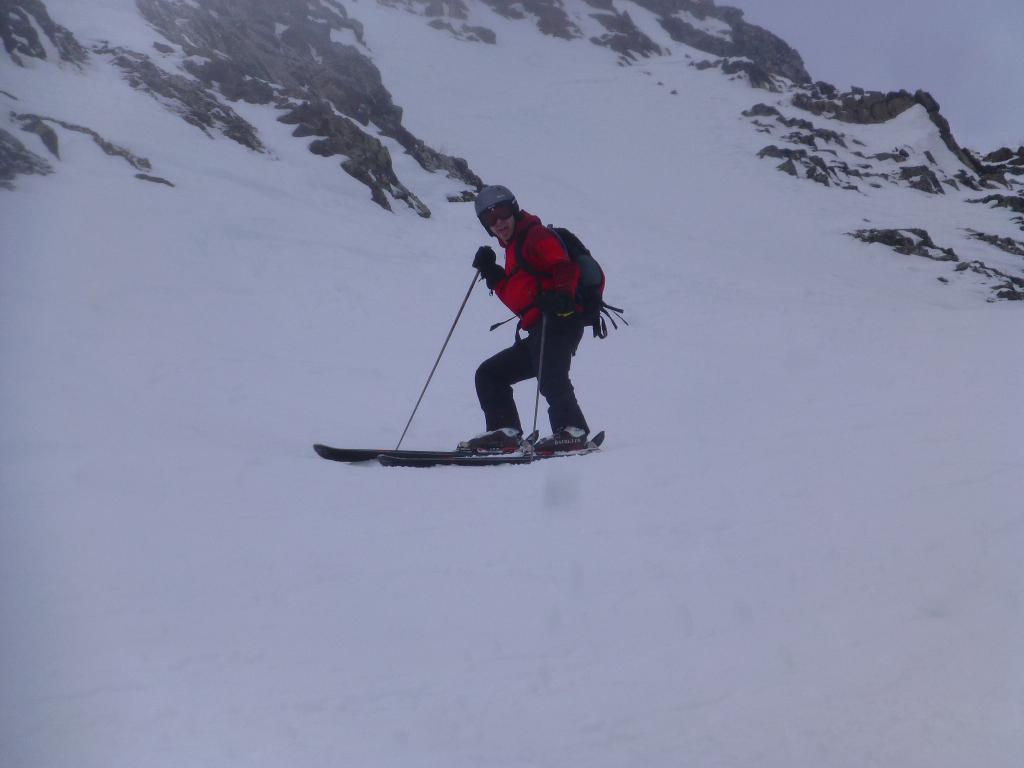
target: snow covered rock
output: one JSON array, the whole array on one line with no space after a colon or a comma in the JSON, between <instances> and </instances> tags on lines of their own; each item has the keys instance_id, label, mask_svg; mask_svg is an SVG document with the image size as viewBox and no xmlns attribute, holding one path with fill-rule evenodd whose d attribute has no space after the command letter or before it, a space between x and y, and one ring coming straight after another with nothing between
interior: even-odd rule
<instances>
[{"instance_id":1,"label":"snow covered rock","mask_svg":"<svg viewBox=\"0 0 1024 768\"><path fill-rule=\"evenodd\" d=\"M13 181L18 175L26 175L30 174L45 175L53 172L53 168L47 160L28 149L24 144L13 135L0 127L0 187L10 190L14 188Z\"/></svg>"},{"instance_id":2,"label":"snow covered rock","mask_svg":"<svg viewBox=\"0 0 1024 768\"><path fill-rule=\"evenodd\" d=\"M388 149L378 137L392 138L427 171L440 171L476 190L482 183L464 160L435 151L402 126L402 109L395 104L364 44L363 25L338 2L303 0L210 0L201 4L161 0L138 0L137 6L149 23L184 53L180 66L191 78L166 73L141 54L120 54L118 63L133 73L133 79L183 107L182 116L205 130L216 126L226 135L257 151L263 151L257 132L218 97L255 104L272 104L288 112L281 121L300 125L295 136L320 136L308 146L312 153L323 156L345 155L341 168L368 186L373 200L390 211L389 198L404 201L421 216L430 216L430 209L397 178Z\"/></svg>"},{"instance_id":3,"label":"snow covered rock","mask_svg":"<svg viewBox=\"0 0 1024 768\"><path fill-rule=\"evenodd\" d=\"M220 99L216 93L195 80L182 74L174 74L155 64L148 55L127 49L102 47L95 50L97 54L109 56L114 64L121 69L127 82L134 88L148 93L182 118L208 135L217 132L254 151L260 152L265 151L256 128Z\"/></svg>"},{"instance_id":4,"label":"snow covered rock","mask_svg":"<svg viewBox=\"0 0 1024 768\"><path fill-rule=\"evenodd\" d=\"M983 283L994 296L988 300L1024 300L1024 279L1007 273L980 260L963 261L953 248L946 248L936 245L926 230L915 228L900 229L864 229L848 233L853 237L864 242L886 245L900 254L918 256L934 261L955 263L954 273L963 276L973 275L984 278ZM1000 239L997 245L1008 252L1015 252ZM989 242L991 238L974 232L973 237ZM948 283L947 277L938 277L941 282ZM1019 252L1024 256L1024 249Z\"/></svg>"},{"instance_id":5,"label":"snow covered rock","mask_svg":"<svg viewBox=\"0 0 1024 768\"><path fill-rule=\"evenodd\" d=\"M47 42L54 47L60 60L77 65L86 62L87 53L70 31L52 20L42 0L0 0L0 39L12 61L19 66L24 66L23 56L43 60L48 59Z\"/></svg>"}]
</instances>

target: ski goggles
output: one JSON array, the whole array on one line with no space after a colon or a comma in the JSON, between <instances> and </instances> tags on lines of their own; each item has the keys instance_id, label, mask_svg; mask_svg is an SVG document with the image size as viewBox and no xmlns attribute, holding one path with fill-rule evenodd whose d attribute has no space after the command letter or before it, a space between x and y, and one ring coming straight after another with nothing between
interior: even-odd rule
<instances>
[{"instance_id":1,"label":"ski goggles","mask_svg":"<svg viewBox=\"0 0 1024 768\"><path fill-rule=\"evenodd\" d=\"M479 218L484 227L491 228L499 221L513 217L515 213L515 209L512 203L503 202L485 210L480 214Z\"/></svg>"}]
</instances>

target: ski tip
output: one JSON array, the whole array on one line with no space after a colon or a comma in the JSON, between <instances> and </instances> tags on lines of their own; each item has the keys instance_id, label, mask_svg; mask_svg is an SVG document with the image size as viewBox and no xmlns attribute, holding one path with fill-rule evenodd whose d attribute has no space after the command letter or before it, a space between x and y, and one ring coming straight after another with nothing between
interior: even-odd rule
<instances>
[{"instance_id":1,"label":"ski tip","mask_svg":"<svg viewBox=\"0 0 1024 768\"><path fill-rule=\"evenodd\" d=\"M314 450L319 456L324 457L328 450L326 445L320 444L314 444L313 447Z\"/></svg>"},{"instance_id":2,"label":"ski tip","mask_svg":"<svg viewBox=\"0 0 1024 768\"><path fill-rule=\"evenodd\" d=\"M605 432L601 431L593 437L590 441L595 447L600 447L604 441L605 437Z\"/></svg>"}]
</instances>

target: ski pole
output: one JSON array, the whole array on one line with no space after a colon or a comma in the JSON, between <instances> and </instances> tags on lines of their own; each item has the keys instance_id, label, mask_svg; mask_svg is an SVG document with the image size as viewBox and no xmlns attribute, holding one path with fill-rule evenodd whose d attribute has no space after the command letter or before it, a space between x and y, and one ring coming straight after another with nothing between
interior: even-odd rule
<instances>
[{"instance_id":1,"label":"ski pole","mask_svg":"<svg viewBox=\"0 0 1024 768\"><path fill-rule=\"evenodd\" d=\"M537 386L535 398L535 410L533 422L532 432L536 432L539 407L539 399L544 357L546 334L548 315L543 312L542 317L541 336L537 375Z\"/></svg>"},{"instance_id":2,"label":"ski pole","mask_svg":"<svg viewBox=\"0 0 1024 768\"><path fill-rule=\"evenodd\" d=\"M407 423L397 444L395 450L399 449L424 396L427 389L438 366L442 356L450 340L463 311L478 280L483 278L478 270L475 273L468 290L448 333L447 336L427 379Z\"/></svg>"}]
</instances>

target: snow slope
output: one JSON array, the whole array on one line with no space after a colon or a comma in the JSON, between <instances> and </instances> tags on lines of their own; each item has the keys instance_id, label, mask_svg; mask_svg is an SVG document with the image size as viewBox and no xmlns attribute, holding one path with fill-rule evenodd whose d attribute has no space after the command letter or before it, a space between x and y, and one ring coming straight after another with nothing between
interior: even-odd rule
<instances>
[{"instance_id":1,"label":"snow slope","mask_svg":"<svg viewBox=\"0 0 1024 768\"><path fill-rule=\"evenodd\" d=\"M410 14L363 0L348 3L411 131L517 192L525 208L583 235L609 271L608 300L626 307L631 326L582 345L573 374L589 422L610 434L601 454L525 467L412 471L323 463L309 444L390 445L396 441L470 280L472 252L486 240L468 205L443 202L455 185L405 162L399 172L435 212L426 222L410 211L383 212L334 162L312 156L268 108L232 105L259 128L268 156L201 134L125 84L101 57L84 72L45 64L0 73L18 108L82 123L148 159L176 188L137 182L128 166L101 154L87 137L64 132L56 176L24 178L0 202L3 244L0 316L2 430L0 764L7 766L592 766L1017 766L1024 744L1022 435L1020 306L986 303L984 289L936 281L949 268L862 244L843 234L861 226L923 226L970 254L963 227L1013 235L1004 214L903 188L856 195L788 178L754 156L764 143L739 114L756 100L746 85L688 67L687 49L658 39L673 54L629 69L589 43L557 41L474 6L471 17L498 31L497 47L455 42ZM405 444L443 448L482 428L471 379L476 364L511 339L497 301L477 288ZM127 0L103 0L103 14L51 0L50 13L89 43L101 37L144 50L153 40ZM897 129L934 144L928 121ZM532 418L532 388L517 389L524 420Z\"/></svg>"}]
</instances>

